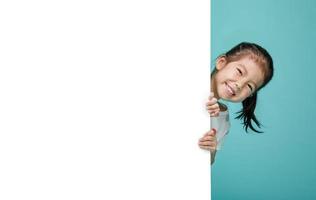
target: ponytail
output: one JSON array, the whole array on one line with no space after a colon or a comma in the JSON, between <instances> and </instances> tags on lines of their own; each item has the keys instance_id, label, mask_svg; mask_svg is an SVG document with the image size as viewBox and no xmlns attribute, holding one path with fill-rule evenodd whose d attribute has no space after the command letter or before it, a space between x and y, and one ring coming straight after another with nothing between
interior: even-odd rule
<instances>
[{"instance_id":1,"label":"ponytail","mask_svg":"<svg viewBox=\"0 0 316 200\"><path fill-rule=\"evenodd\" d=\"M249 128L255 132L259 133L263 133L263 132L256 130L253 126L252 121L254 121L256 125L260 128L261 128L261 124L260 123L257 119L254 113L256 107L257 99L257 92L254 93L243 101L242 102L243 109L238 112L235 114L240 114L234 119L239 119L243 121L243 126L247 133Z\"/></svg>"}]
</instances>

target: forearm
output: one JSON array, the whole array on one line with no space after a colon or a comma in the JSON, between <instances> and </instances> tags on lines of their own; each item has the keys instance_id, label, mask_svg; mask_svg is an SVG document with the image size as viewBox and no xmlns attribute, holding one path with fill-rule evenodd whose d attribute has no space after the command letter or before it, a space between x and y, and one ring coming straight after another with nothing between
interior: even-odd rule
<instances>
[{"instance_id":1,"label":"forearm","mask_svg":"<svg viewBox=\"0 0 316 200\"><path fill-rule=\"evenodd\" d=\"M211 165L215 162L215 158L216 154L217 151L215 150L211 150L211 156L210 154L211 158Z\"/></svg>"}]
</instances>

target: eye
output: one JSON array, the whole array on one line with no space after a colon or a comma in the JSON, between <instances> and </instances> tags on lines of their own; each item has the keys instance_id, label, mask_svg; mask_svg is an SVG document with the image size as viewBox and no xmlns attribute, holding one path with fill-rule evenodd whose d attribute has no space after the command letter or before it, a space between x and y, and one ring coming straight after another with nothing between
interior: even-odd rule
<instances>
[{"instance_id":1,"label":"eye","mask_svg":"<svg viewBox=\"0 0 316 200\"><path fill-rule=\"evenodd\" d=\"M248 86L252 92L253 88L249 83Z\"/></svg>"},{"instance_id":2,"label":"eye","mask_svg":"<svg viewBox=\"0 0 316 200\"><path fill-rule=\"evenodd\" d=\"M241 76L242 74L242 72L238 67L237 70L238 71Z\"/></svg>"}]
</instances>

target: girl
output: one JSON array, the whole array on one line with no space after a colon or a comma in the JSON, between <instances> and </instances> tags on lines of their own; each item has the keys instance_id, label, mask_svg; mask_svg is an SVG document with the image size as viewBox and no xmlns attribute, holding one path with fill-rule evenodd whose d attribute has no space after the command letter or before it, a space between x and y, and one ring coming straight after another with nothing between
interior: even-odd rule
<instances>
[{"instance_id":1,"label":"girl","mask_svg":"<svg viewBox=\"0 0 316 200\"><path fill-rule=\"evenodd\" d=\"M242 120L246 132L248 132L248 128L256 132L261 132L254 128L252 121L260 128L260 124L254 113L256 105L258 91L266 85L273 78L273 62L272 58L266 50L260 46L254 43L242 42L227 52L216 59L216 64L215 68L211 74L211 94L207 103L206 104L207 109L211 117L212 130L206 133L199 141L200 148L212 151L211 152L211 164L214 163L216 152L220 147L224 137L228 132L230 126L228 109L224 104L217 101L221 99L231 102L242 102L243 109L236 114L240 114L235 118Z\"/></svg>"}]
</instances>

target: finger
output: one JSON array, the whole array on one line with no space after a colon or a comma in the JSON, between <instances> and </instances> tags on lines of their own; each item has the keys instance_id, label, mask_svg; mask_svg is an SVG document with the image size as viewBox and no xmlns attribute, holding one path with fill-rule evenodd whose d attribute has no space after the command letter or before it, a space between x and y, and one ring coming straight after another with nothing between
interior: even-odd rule
<instances>
[{"instance_id":1,"label":"finger","mask_svg":"<svg viewBox=\"0 0 316 200\"><path fill-rule=\"evenodd\" d=\"M203 142L211 142L216 141L216 137L215 139L211 139L215 137L216 136L205 136L201 138L200 138L198 142L200 143Z\"/></svg>"},{"instance_id":2,"label":"finger","mask_svg":"<svg viewBox=\"0 0 316 200\"><path fill-rule=\"evenodd\" d=\"M217 142L212 142L208 141L200 144L204 146L216 147L217 146Z\"/></svg>"},{"instance_id":3,"label":"finger","mask_svg":"<svg viewBox=\"0 0 316 200\"><path fill-rule=\"evenodd\" d=\"M219 108L217 108L212 110L208 109L207 108L207 112L211 115L215 115L219 114L220 111Z\"/></svg>"},{"instance_id":4,"label":"finger","mask_svg":"<svg viewBox=\"0 0 316 200\"><path fill-rule=\"evenodd\" d=\"M213 148L209 145L199 144L199 147L206 149L208 149Z\"/></svg>"},{"instance_id":5,"label":"finger","mask_svg":"<svg viewBox=\"0 0 316 200\"><path fill-rule=\"evenodd\" d=\"M211 146L211 142L210 141L206 141L202 140L204 141L200 141L199 140L198 145L207 146Z\"/></svg>"},{"instance_id":6,"label":"finger","mask_svg":"<svg viewBox=\"0 0 316 200\"><path fill-rule=\"evenodd\" d=\"M202 138L201 137L199 141L205 141L216 140L216 136L213 134L204 136Z\"/></svg>"},{"instance_id":7,"label":"finger","mask_svg":"<svg viewBox=\"0 0 316 200\"><path fill-rule=\"evenodd\" d=\"M205 137L208 135L205 135L198 140L200 143L201 141L205 141Z\"/></svg>"},{"instance_id":8,"label":"finger","mask_svg":"<svg viewBox=\"0 0 316 200\"><path fill-rule=\"evenodd\" d=\"M217 145L217 142L205 141L201 141L200 140L199 145L205 146L209 146L213 147Z\"/></svg>"},{"instance_id":9,"label":"finger","mask_svg":"<svg viewBox=\"0 0 316 200\"><path fill-rule=\"evenodd\" d=\"M206 106L207 110L215 110L213 111L218 110L220 109L220 108L218 104L219 103L216 103L212 105L208 105Z\"/></svg>"},{"instance_id":10,"label":"finger","mask_svg":"<svg viewBox=\"0 0 316 200\"><path fill-rule=\"evenodd\" d=\"M215 128L212 132L212 130L204 134L203 137L200 138L199 141L203 141L208 137L215 137L216 138L215 134L217 133L214 132Z\"/></svg>"},{"instance_id":11,"label":"finger","mask_svg":"<svg viewBox=\"0 0 316 200\"><path fill-rule=\"evenodd\" d=\"M204 139L200 141L216 141L216 136L212 136L214 135L210 136L206 136L202 138Z\"/></svg>"},{"instance_id":12,"label":"finger","mask_svg":"<svg viewBox=\"0 0 316 200\"><path fill-rule=\"evenodd\" d=\"M214 105L215 106L207 106L206 109L209 114L220 112L220 108L218 106Z\"/></svg>"},{"instance_id":13,"label":"finger","mask_svg":"<svg viewBox=\"0 0 316 200\"><path fill-rule=\"evenodd\" d=\"M203 137L209 134L210 134L211 131L206 132L203 136Z\"/></svg>"},{"instance_id":14,"label":"finger","mask_svg":"<svg viewBox=\"0 0 316 200\"><path fill-rule=\"evenodd\" d=\"M207 146L200 145L199 147L202 149L207 150L211 150L211 147Z\"/></svg>"},{"instance_id":15,"label":"finger","mask_svg":"<svg viewBox=\"0 0 316 200\"><path fill-rule=\"evenodd\" d=\"M217 111L215 112L210 114L211 117L218 117L219 115L219 111Z\"/></svg>"},{"instance_id":16,"label":"finger","mask_svg":"<svg viewBox=\"0 0 316 200\"><path fill-rule=\"evenodd\" d=\"M217 131L215 128L212 128L208 133L207 135L211 136L215 136Z\"/></svg>"},{"instance_id":17,"label":"finger","mask_svg":"<svg viewBox=\"0 0 316 200\"><path fill-rule=\"evenodd\" d=\"M205 146L201 145L202 146L198 146L202 149L207 150L213 150L211 151L216 150L216 147Z\"/></svg>"},{"instance_id":18,"label":"finger","mask_svg":"<svg viewBox=\"0 0 316 200\"><path fill-rule=\"evenodd\" d=\"M214 93L212 92L210 92L209 99L214 97Z\"/></svg>"},{"instance_id":19,"label":"finger","mask_svg":"<svg viewBox=\"0 0 316 200\"><path fill-rule=\"evenodd\" d=\"M203 141L205 142L201 141L203 142L200 141L198 144L200 146L206 146L214 148L216 148L217 144L217 142L216 141L210 142L212 141Z\"/></svg>"},{"instance_id":20,"label":"finger","mask_svg":"<svg viewBox=\"0 0 316 200\"><path fill-rule=\"evenodd\" d=\"M207 106L210 105L216 104L218 100L215 98L211 98L213 99L209 99L206 103Z\"/></svg>"}]
</instances>

